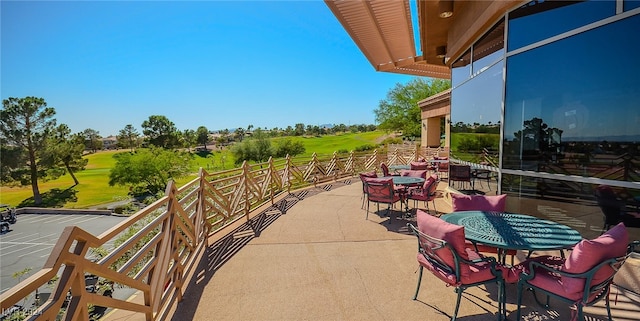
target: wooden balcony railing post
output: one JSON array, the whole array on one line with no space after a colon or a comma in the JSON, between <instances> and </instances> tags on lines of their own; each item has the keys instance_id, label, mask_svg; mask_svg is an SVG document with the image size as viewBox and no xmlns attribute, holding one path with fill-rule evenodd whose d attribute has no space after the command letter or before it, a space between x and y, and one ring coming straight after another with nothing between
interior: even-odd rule
<instances>
[{"instance_id":1,"label":"wooden balcony railing post","mask_svg":"<svg viewBox=\"0 0 640 321\"><path fill-rule=\"evenodd\" d=\"M244 190L243 192L244 202L245 203L244 210L244 214L248 223L249 217L251 205L250 203L249 194L250 189L249 187L250 173L250 169L249 165L245 160L242 165L242 175L241 184Z\"/></svg>"},{"instance_id":2,"label":"wooden balcony railing post","mask_svg":"<svg viewBox=\"0 0 640 321\"><path fill-rule=\"evenodd\" d=\"M168 198L167 206L166 210L167 214L160 226L162 236L160 242L156 245L156 250L154 254L158 262L149 274L149 283L151 287L149 300L150 299L153 315L157 315L162 309L161 305L162 301L162 294L164 290L164 286L167 282L166 275L173 255L172 251L174 242L174 237L173 233L175 224L176 208L179 204L177 200L176 189L174 181L170 180L165 192L165 194Z\"/></svg>"},{"instance_id":3,"label":"wooden balcony railing post","mask_svg":"<svg viewBox=\"0 0 640 321\"><path fill-rule=\"evenodd\" d=\"M281 175L282 179L282 183L284 187L286 185L287 194L288 192L290 195L291 189L291 183L290 179L291 167L291 158L289 154L288 153L285 159L285 165Z\"/></svg>"},{"instance_id":4,"label":"wooden balcony railing post","mask_svg":"<svg viewBox=\"0 0 640 321\"><path fill-rule=\"evenodd\" d=\"M205 235L209 232L205 230L207 225L206 225L204 212L205 200L204 202L205 196L206 178L209 174L202 168L200 168L198 173L199 177L199 181L197 195L196 216L193 222L194 226L194 233L198 242L207 241L208 246L208 239Z\"/></svg>"}]
</instances>

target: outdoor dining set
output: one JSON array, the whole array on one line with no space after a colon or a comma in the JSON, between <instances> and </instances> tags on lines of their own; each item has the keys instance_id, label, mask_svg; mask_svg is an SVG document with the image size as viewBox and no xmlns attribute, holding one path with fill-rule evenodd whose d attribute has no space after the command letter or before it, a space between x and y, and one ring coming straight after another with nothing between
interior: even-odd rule
<instances>
[{"instance_id":1,"label":"outdoor dining set","mask_svg":"<svg viewBox=\"0 0 640 321\"><path fill-rule=\"evenodd\" d=\"M382 177L375 172L360 173L363 189L363 208L366 201L367 220L370 202L376 203L380 214L380 204L387 205L387 215L391 221L390 208L399 201L403 207L403 217L416 217L406 223L407 228L418 240L417 262L420 268L414 300L418 297L423 273L425 269L447 285L455 288L457 299L451 320L455 320L459 310L462 294L467 288L492 284L497 286L497 320L506 319L506 295L505 284L515 284L517 289L517 320L521 320L521 303L526 291L531 290L535 301L548 308L551 297L573 308L572 320L584 320L583 308L604 300L608 320L612 320L610 311L609 292L615 276L637 246L640 250L640 241L631 241L624 221L607 225L600 236L592 239L584 239L578 231L564 224L528 215L505 211L507 194L493 195L450 193L452 213L442 214L435 211L435 200L438 196L437 185L441 178L437 162L410 163L407 167L381 165ZM426 203L426 211L416 206L412 212L409 206L409 200ZM519 251L527 257L516 264L514 258ZM537 293L547 297L545 304L538 301ZM429 201L434 205L434 213L429 210Z\"/></svg>"}]
</instances>

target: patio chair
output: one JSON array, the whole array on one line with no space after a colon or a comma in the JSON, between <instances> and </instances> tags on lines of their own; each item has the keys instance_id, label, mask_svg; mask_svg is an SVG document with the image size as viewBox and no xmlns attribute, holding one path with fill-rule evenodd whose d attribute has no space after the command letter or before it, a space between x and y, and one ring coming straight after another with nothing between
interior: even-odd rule
<instances>
[{"instance_id":1,"label":"patio chair","mask_svg":"<svg viewBox=\"0 0 640 321\"><path fill-rule=\"evenodd\" d=\"M489 191L491 191L491 180L495 178L495 174L491 171L486 169L477 169L474 171L472 171L473 180L476 181L480 182L481 189L483 187L482 182L482 181L486 181Z\"/></svg>"},{"instance_id":2,"label":"patio chair","mask_svg":"<svg viewBox=\"0 0 640 321\"><path fill-rule=\"evenodd\" d=\"M410 162L410 169L413 170L428 170L432 169L429 163L425 162Z\"/></svg>"},{"instance_id":3,"label":"patio chair","mask_svg":"<svg viewBox=\"0 0 640 321\"><path fill-rule=\"evenodd\" d=\"M595 190L595 196L597 203L604 215L604 224L602 232L607 231L610 227L622 222L624 223L626 227L640 227L640 213L635 213L626 211L626 206L625 202L617 197L612 187L608 185L600 185Z\"/></svg>"},{"instance_id":4,"label":"patio chair","mask_svg":"<svg viewBox=\"0 0 640 321\"><path fill-rule=\"evenodd\" d=\"M408 199L414 200L414 207L416 207L418 201L422 201L425 202L427 212L429 212L429 206L428 202L431 201L433 202L434 211L437 213L435 202L435 199L438 197L436 192L438 185L437 175L433 174L426 179L421 188L411 190L408 196L407 195Z\"/></svg>"},{"instance_id":5,"label":"patio chair","mask_svg":"<svg viewBox=\"0 0 640 321\"><path fill-rule=\"evenodd\" d=\"M384 163L381 163L380 166L383 176L393 176L398 175L400 174L390 173L388 166Z\"/></svg>"},{"instance_id":6,"label":"patio chair","mask_svg":"<svg viewBox=\"0 0 640 321\"><path fill-rule=\"evenodd\" d=\"M440 162L436 162L436 171L438 174L441 179L442 175L446 173L448 178L449 168L449 164L448 157L440 157L436 156L435 158L434 156L434 160L440 160Z\"/></svg>"},{"instance_id":7,"label":"patio chair","mask_svg":"<svg viewBox=\"0 0 640 321\"><path fill-rule=\"evenodd\" d=\"M525 267L525 272L521 273L518 283L518 307L517 320L520 320L522 297L525 289L532 289L541 292L547 296L545 307L549 308L549 298L551 297L573 305L577 310L572 316L572 320L584 320L583 307L592 305L604 298L607 312L608 320L612 320L610 308L609 296L610 288L615 275L633 250L639 245L640 241L635 241L629 244L627 231L622 222L593 240L583 240L576 245L570 255L565 260L557 257L544 256L533 258L522 263ZM534 299L538 300L534 291Z\"/></svg>"},{"instance_id":8,"label":"patio chair","mask_svg":"<svg viewBox=\"0 0 640 321\"><path fill-rule=\"evenodd\" d=\"M495 195L468 195L457 193L451 193L452 203L452 212L476 210L479 211L486 211L505 212L507 194ZM498 249L494 247L483 244L474 244L476 251L486 253L497 253ZM518 252L515 250L507 250L506 254L511 256L511 264L513 265L515 256Z\"/></svg>"},{"instance_id":9,"label":"patio chair","mask_svg":"<svg viewBox=\"0 0 640 321\"><path fill-rule=\"evenodd\" d=\"M473 184L472 180L471 167L468 165L451 164L449 167L449 185L452 186L456 182L458 182L458 187L462 186L463 188L465 185L465 183L469 183L469 184L473 190Z\"/></svg>"},{"instance_id":10,"label":"patio chair","mask_svg":"<svg viewBox=\"0 0 640 321\"><path fill-rule=\"evenodd\" d=\"M387 212L387 216L390 217L389 213L392 206L397 202L402 200L399 194L400 193L396 193L394 188L393 179L391 178L386 179L382 178L365 178L367 202L366 215L366 219L368 219L369 210L370 202L376 203L379 211L381 203L388 205Z\"/></svg>"},{"instance_id":11,"label":"patio chair","mask_svg":"<svg viewBox=\"0 0 640 321\"><path fill-rule=\"evenodd\" d=\"M369 172L365 172L359 173L359 176L361 180L362 184L363 193L362 198L362 203L361 208L364 208L364 205L367 198L366 186L365 182L365 178L376 178L378 177L376 172L375 171L371 171Z\"/></svg>"},{"instance_id":12,"label":"patio chair","mask_svg":"<svg viewBox=\"0 0 640 321\"><path fill-rule=\"evenodd\" d=\"M423 272L425 268L449 286L454 287L457 294L457 300L451 320L455 321L459 308L463 291L471 287L494 283L498 286L498 320L502 319L504 308L504 283L502 277L502 266L497 263L494 257L484 257L478 253L466 247L465 240L464 227L446 222L421 210L417 210L417 228L410 223L407 224L408 228L418 238L418 247L417 260L419 264L419 273L417 287L413 300L417 299L419 293Z\"/></svg>"}]
</instances>

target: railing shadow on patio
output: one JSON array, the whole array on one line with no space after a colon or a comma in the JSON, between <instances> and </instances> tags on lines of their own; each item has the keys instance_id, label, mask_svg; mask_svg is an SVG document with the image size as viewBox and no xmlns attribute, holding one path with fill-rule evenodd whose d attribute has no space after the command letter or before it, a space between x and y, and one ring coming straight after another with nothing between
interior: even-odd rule
<instances>
[{"instance_id":1,"label":"railing shadow on patio","mask_svg":"<svg viewBox=\"0 0 640 321\"><path fill-rule=\"evenodd\" d=\"M88 320L96 317L95 310L120 309L139 314L146 320L161 320L169 318L173 308L182 298L199 264L210 264L207 270L214 274L217 267L227 261L239 249L307 194L321 184L355 176L358 172L375 169L384 161L390 164L406 164L413 160L439 153L437 149L422 149L412 145L403 149L397 148L390 152L335 154L322 158L315 154L310 158L288 158L256 164L243 163L239 168L213 173L201 169L197 178L178 188L172 180L167 184L165 196L97 237L75 226L69 226L63 232L43 268L0 296L0 310L4 312L16 306L22 306L11 317L39 320ZM141 293L145 299L138 303L88 290L85 281L87 276L97 276L100 283L116 289L125 287ZM39 303L40 294L51 291L46 302Z\"/></svg>"}]
</instances>

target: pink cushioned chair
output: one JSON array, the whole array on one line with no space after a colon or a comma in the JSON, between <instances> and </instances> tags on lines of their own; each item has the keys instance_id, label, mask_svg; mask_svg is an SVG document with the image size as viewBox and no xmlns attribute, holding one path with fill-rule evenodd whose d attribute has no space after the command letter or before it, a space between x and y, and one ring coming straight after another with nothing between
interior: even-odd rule
<instances>
[{"instance_id":1,"label":"pink cushioned chair","mask_svg":"<svg viewBox=\"0 0 640 321\"><path fill-rule=\"evenodd\" d=\"M425 161L426 162L410 162L410 169L413 170L429 170L430 168L430 164Z\"/></svg>"},{"instance_id":2,"label":"pink cushioned chair","mask_svg":"<svg viewBox=\"0 0 640 321\"><path fill-rule=\"evenodd\" d=\"M604 298L608 316L608 320L612 320L609 301L610 286L616 273L640 241L635 241L629 245L627 230L623 223L619 224L600 236L592 240L583 240L576 245L568 258L562 259L557 257L543 256L530 259L522 263L525 268L525 272L521 274L518 284L518 316L516 320L520 320L522 296L525 288L529 288L540 291L547 295L547 301L545 305L548 309L550 296L575 306L578 314L572 316L574 320L584 320L583 307L592 305Z\"/></svg>"},{"instance_id":3,"label":"pink cushioned chair","mask_svg":"<svg viewBox=\"0 0 640 321\"><path fill-rule=\"evenodd\" d=\"M438 185L437 175L433 174L426 179L421 188L417 189L411 190L408 196L408 199L414 200L414 207L416 207L416 202L421 201L425 202L427 212L429 212L429 206L428 202L431 201L433 202L434 211L437 212L435 204L435 199L438 197L436 192Z\"/></svg>"},{"instance_id":4,"label":"pink cushioned chair","mask_svg":"<svg viewBox=\"0 0 640 321\"><path fill-rule=\"evenodd\" d=\"M383 176L396 176L399 174L394 174L390 173L388 166L384 163L381 163L380 166Z\"/></svg>"},{"instance_id":5,"label":"pink cushioned chair","mask_svg":"<svg viewBox=\"0 0 640 321\"><path fill-rule=\"evenodd\" d=\"M386 215L390 217L389 213L392 205L401 200L401 198L399 194L395 192L392 178L365 178L364 181L366 185L365 191L366 189L367 198L366 219L368 219L370 201L376 203L378 207L378 212L380 209L380 203L387 204L388 206Z\"/></svg>"},{"instance_id":6,"label":"pink cushioned chair","mask_svg":"<svg viewBox=\"0 0 640 321\"><path fill-rule=\"evenodd\" d=\"M359 176L361 180L362 184L363 191L361 208L364 208L364 205L367 198L366 186L365 181L366 178L376 178L378 177L376 172L375 171L371 171L369 172L365 172L359 173Z\"/></svg>"},{"instance_id":7,"label":"pink cushioned chair","mask_svg":"<svg viewBox=\"0 0 640 321\"><path fill-rule=\"evenodd\" d=\"M452 203L452 212L476 210L481 211L487 211L504 212L506 205L506 194L496 195L468 195L456 193L451 193ZM477 251L487 253L497 253L499 249L482 244L474 244ZM511 255L511 264L513 265L515 255L517 254L517 250L507 250L507 255Z\"/></svg>"},{"instance_id":8,"label":"pink cushioned chair","mask_svg":"<svg viewBox=\"0 0 640 321\"><path fill-rule=\"evenodd\" d=\"M451 321L456 319L463 291L470 287L493 283L498 284L498 320L502 319L504 308L504 284L501 276L504 267L498 264L494 257L485 257L465 246L465 240L464 227L448 223L421 210L416 210L417 227L408 222L407 227L417 236L418 242L417 260L420 266L417 288L413 299L416 300L419 292L423 270L426 269L448 285L454 287L457 294L457 300Z\"/></svg>"}]
</instances>

